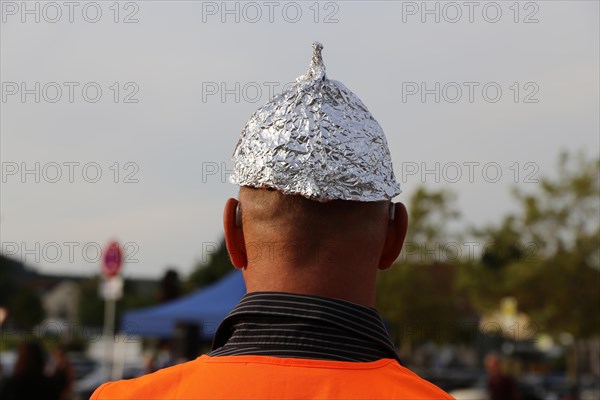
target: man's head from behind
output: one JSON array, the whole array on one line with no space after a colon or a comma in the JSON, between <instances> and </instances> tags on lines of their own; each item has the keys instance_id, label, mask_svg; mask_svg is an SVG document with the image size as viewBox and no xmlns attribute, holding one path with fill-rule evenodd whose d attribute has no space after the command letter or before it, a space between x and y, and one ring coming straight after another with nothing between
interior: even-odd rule
<instances>
[{"instance_id":1,"label":"man's head from behind","mask_svg":"<svg viewBox=\"0 0 600 400\"><path fill-rule=\"evenodd\" d=\"M229 181L240 186L240 208L237 200L231 199L226 203L224 220L227 245L234 265L243 269L248 291L282 291L336 297L370 305L374 304L376 271L390 266L399 254L406 231L406 209L400 204L391 206L390 199L402 192L395 178L386 138L381 127L359 98L341 83L327 78L321 54L322 44L314 43L310 67L306 74L296 79L296 83L276 96L253 114L246 124L234 152L235 167ZM236 208L241 216L236 225Z\"/></svg>"},{"instance_id":2,"label":"man's head from behind","mask_svg":"<svg viewBox=\"0 0 600 400\"><path fill-rule=\"evenodd\" d=\"M406 209L401 203L395 204L388 201L362 202L339 200L324 202L313 201L300 196L284 194L277 190L242 187L240 191L240 200L231 199L225 204L224 225L227 246L233 263L237 268L243 268L248 291L283 291L337 297L372 305L373 300L376 270L389 268L399 254L406 234L407 216Z\"/></svg>"}]
</instances>

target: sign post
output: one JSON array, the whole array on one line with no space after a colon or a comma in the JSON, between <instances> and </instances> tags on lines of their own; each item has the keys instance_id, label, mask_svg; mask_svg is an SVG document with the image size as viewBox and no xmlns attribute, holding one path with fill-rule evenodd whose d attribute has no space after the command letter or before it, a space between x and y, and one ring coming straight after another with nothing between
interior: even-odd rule
<instances>
[{"instance_id":1,"label":"sign post","mask_svg":"<svg viewBox=\"0 0 600 400\"><path fill-rule=\"evenodd\" d=\"M108 244L103 253L101 270L103 275L103 279L101 283L100 292L105 301L105 306L103 335L105 347L104 368L105 379L110 381L113 362L113 352L114 332L116 301L122 297L123 293L123 279L118 275L123 263L123 253L118 242L113 241Z\"/></svg>"},{"instance_id":2,"label":"sign post","mask_svg":"<svg viewBox=\"0 0 600 400\"><path fill-rule=\"evenodd\" d=\"M4 321L8 316L8 312L7 308L1 307L0 308L0 342L4 342L4 335L2 330ZM1 354L4 349L0 345L0 358ZM0 359L0 368L1 366L1 358Z\"/></svg>"}]
</instances>

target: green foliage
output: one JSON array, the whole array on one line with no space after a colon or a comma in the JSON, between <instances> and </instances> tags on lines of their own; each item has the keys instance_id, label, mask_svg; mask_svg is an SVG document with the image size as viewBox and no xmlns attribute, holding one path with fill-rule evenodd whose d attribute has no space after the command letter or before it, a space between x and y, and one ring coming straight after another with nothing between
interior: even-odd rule
<instances>
[{"instance_id":1,"label":"green foliage","mask_svg":"<svg viewBox=\"0 0 600 400\"><path fill-rule=\"evenodd\" d=\"M465 299L456 295L454 288L454 282L458 266L447 264L414 264L404 263L382 273L378 277L378 297L377 306L383 317L392 324L392 330L398 342L409 341L416 343L429 339L441 342L456 342L462 340L461 330L468 314L464 310Z\"/></svg>"},{"instance_id":2,"label":"green foliage","mask_svg":"<svg viewBox=\"0 0 600 400\"><path fill-rule=\"evenodd\" d=\"M454 284L459 265L440 262L436 254L436 246L451 241L451 235L445 228L450 221L458 220L459 214L454 203L455 197L452 193L444 190L430 191L420 187L409 200L409 230L405 243L405 253L393 268L379 274L377 285L377 307L387 321L391 323L394 334L398 342L407 343L416 343L428 339L444 342L460 340L463 321L468 317L468 311L465 307L465 299L455 291Z\"/></svg>"},{"instance_id":3,"label":"green foliage","mask_svg":"<svg viewBox=\"0 0 600 400\"><path fill-rule=\"evenodd\" d=\"M210 256L210 258L207 263L198 263L193 271L188 278L185 284L186 291L189 292L210 284L218 280L234 270L234 267L231 262L227 250L224 238L220 242L218 248Z\"/></svg>"},{"instance_id":4,"label":"green foliage","mask_svg":"<svg viewBox=\"0 0 600 400\"><path fill-rule=\"evenodd\" d=\"M568 332L579 337L587 337L600 333L600 316L598 309L600 296L600 159L587 159L581 154L576 156L564 154L560 157L557 178L543 178L533 192L526 193L515 189L514 194L521 208L516 214L506 216L498 226L490 226L475 232L480 241L490 247L482 255L480 262L462 266L457 281L458 290L466 294L473 306L481 313L486 313L496 307L501 298L509 295L516 298L520 309L530 316L537 329L552 333Z\"/></svg>"},{"instance_id":5,"label":"green foliage","mask_svg":"<svg viewBox=\"0 0 600 400\"><path fill-rule=\"evenodd\" d=\"M40 298L36 291L22 282L22 276L33 273L25 269L23 265L0 254L0 306L6 307L9 312L8 318L19 328L27 330L31 329L42 321L45 316L45 313Z\"/></svg>"},{"instance_id":6,"label":"green foliage","mask_svg":"<svg viewBox=\"0 0 600 400\"><path fill-rule=\"evenodd\" d=\"M14 279L12 272L12 261L6 257L0 254L0 306L8 306L15 290L16 285Z\"/></svg>"},{"instance_id":7,"label":"green foliage","mask_svg":"<svg viewBox=\"0 0 600 400\"><path fill-rule=\"evenodd\" d=\"M44 319L45 313L39 296L32 290L28 288L22 288L16 292L10 304L11 318L16 324L19 327L26 330L31 330Z\"/></svg>"},{"instance_id":8,"label":"green foliage","mask_svg":"<svg viewBox=\"0 0 600 400\"><path fill-rule=\"evenodd\" d=\"M95 276L80 283L80 291L81 301L79 307L79 317L80 323L86 326L99 328L103 326L105 301L99 296L99 287L101 279L99 276ZM116 302L116 319L115 324L117 328L124 311L138 308L147 307L156 304L154 293L146 293L134 290L130 281L125 279L124 286L124 297Z\"/></svg>"},{"instance_id":9,"label":"green foliage","mask_svg":"<svg viewBox=\"0 0 600 400\"><path fill-rule=\"evenodd\" d=\"M420 244L446 242L450 240L449 233L446 228L448 223L460 218L460 214L455 205L456 196L452 192L445 190L429 191L425 188L421 186L413 195L410 199L408 207L409 217L409 228L406 240L411 243Z\"/></svg>"},{"instance_id":10,"label":"green foliage","mask_svg":"<svg viewBox=\"0 0 600 400\"><path fill-rule=\"evenodd\" d=\"M119 322L124 311L135 309L152 306L158 304L158 299L155 292L145 292L142 290L135 290L131 280L126 279L124 283L124 295L122 299L118 301L116 309L117 320Z\"/></svg>"},{"instance_id":11,"label":"green foliage","mask_svg":"<svg viewBox=\"0 0 600 400\"><path fill-rule=\"evenodd\" d=\"M95 276L80 283L80 298L84 300L80 302L78 310L80 323L85 326L96 327L100 327L103 325L104 307L104 303L99 294L100 276Z\"/></svg>"},{"instance_id":12,"label":"green foliage","mask_svg":"<svg viewBox=\"0 0 600 400\"><path fill-rule=\"evenodd\" d=\"M431 256L437 245L457 240L448 230L448 226L459 220L452 193L443 190L433 191L422 188L416 191L409 201L409 230L402 255L393 268L380 274L378 282L377 306L390 323L398 341L417 343L424 340L451 341L469 340L463 330L473 318L496 310L502 297L511 296L517 299L519 310L529 316L536 330L556 334L567 332L582 338L600 334L600 215L600 158L591 159L581 155L561 154L557 174L554 178L544 177L530 192L514 189L514 195L519 207L517 212L505 216L498 224L470 229L470 239L478 242L482 251L478 258L449 261Z\"/></svg>"}]
</instances>

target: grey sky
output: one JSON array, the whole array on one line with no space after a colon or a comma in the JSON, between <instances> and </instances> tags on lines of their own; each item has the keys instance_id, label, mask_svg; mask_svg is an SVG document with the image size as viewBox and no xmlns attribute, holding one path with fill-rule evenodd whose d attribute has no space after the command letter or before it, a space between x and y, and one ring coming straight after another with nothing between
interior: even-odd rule
<instances>
[{"instance_id":1,"label":"grey sky","mask_svg":"<svg viewBox=\"0 0 600 400\"><path fill-rule=\"evenodd\" d=\"M59 2L55 8L28 1L29 8L39 7L40 22L34 22L35 14L23 14L20 2L2 1L1 54L1 144L2 178L0 226L2 249L46 272L91 274L99 270L94 251L113 237L129 245L130 261L124 269L127 276L159 276L169 264L187 274L221 236L221 210L226 197L236 196L236 187L225 182L226 164L248 117L283 85L307 71L314 39L324 44L323 56L329 78L341 81L362 99L386 132L398 180L404 191L396 200L405 202L419 184L455 190L465 222L479 224L496 221L514 206L509 195L511 185L534 189L529 181L553 172L561 149L584 150L597 156L599 143L599 3L595 1L481 2L471 4L427 2L430 11L439 8L439 23L433 14L422 14L421 2L286 2L226 3L233 13L223 13L222 2L176 1L141 1L120 3L117 24L113 2L80 2L73 9L73 22L69 22L68 7ZM33 170L39 162L39 184L34 174L22 176L22 166ZM434 173L421 176L423 167L433 170L439 162L439 183ZM34 91L21 100L21 83ZM35 103L35 82L40 82L40 103ZM102 88L102 96L94 104L95 86ZM97 23L86 22L93 19L98 8L103 12ZM138 23L123 23L124 16L131 15ZM431 92L421 99L422 82ZM62 177L56 181L56 165L60 165ZM103 175L91 184L99 167ZM73 102L69 102L69 84L73 89Z\"/></svg>"}]
</instances>

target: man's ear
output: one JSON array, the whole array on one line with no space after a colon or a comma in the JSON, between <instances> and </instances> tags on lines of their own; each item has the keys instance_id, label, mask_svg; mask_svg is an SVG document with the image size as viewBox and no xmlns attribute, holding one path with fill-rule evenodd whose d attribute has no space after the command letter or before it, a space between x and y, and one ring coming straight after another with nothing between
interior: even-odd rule
<instances>
[{"instance_id":1,"label":"man's ear","mask_svg":"<svg viewBox=\"0 0 600 400\"><path fill-rule=\"evenodd\" d=\"M238 269L246 267L247 263L247 257L243 231L241 221L241 209L238 208L239 204L238 200L231 198L226 201L223 218L226 245L232 264Z\"/></svg>"},{"instance_id":2,"label":"man's ear","mask_svg":"<svg viewBox=\"0 0 600 400\"><path fill-rule=\"evenodd\" d=\"M405 206L401 203L392 203L389 212L390 218L388 222L388 228L384 246L379 263L379 269L384 270L390 268L399 255L405 240L408 226L408 214Z\"/></svg>"}]
</instances>

